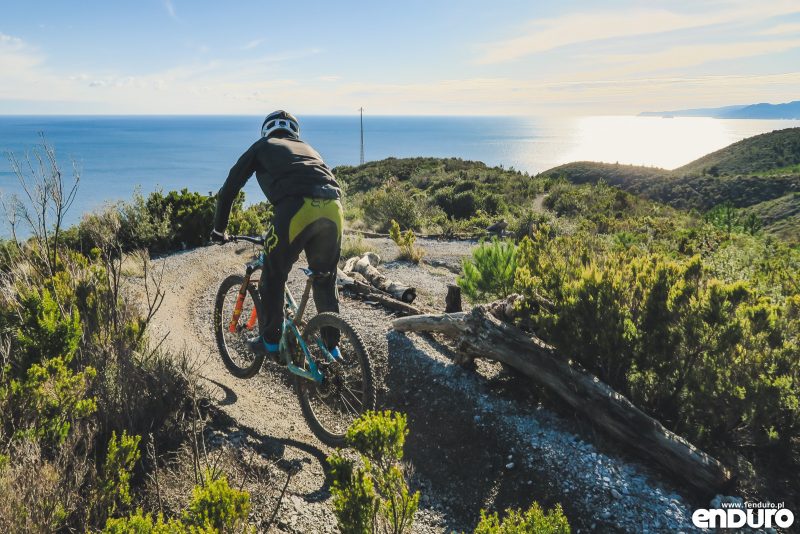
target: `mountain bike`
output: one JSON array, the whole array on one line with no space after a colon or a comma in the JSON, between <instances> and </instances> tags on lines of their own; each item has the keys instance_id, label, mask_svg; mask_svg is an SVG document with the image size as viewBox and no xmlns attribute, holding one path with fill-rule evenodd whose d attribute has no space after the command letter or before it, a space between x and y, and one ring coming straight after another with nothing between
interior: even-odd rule
<instances>
[{"instance_id":1,"label":"mountain bike","mask_svg":"<svg viewBox=\"0 0 800 534\"><path fill-rule=\"evenodd\" d=\"M294 386L299 398L302 413L314 434L324 443L331 446L343 446L347 429L358 416L375 407L375 392L369 356L360 335L349 322L337 313L329 312L318 313L306 321L304 316L314 280L337 275L303 268L306 284L300 302L296 301L287 287L285 293L285 319L277 362L284 364L294 378ZM214 329L219 350L226 368L237 378L250 378L256 375L264 362L265 353L256 354L247 347L247 340L259 335L261 325L266 321L258 291L258 276L252 275L264 267L265 255L262 249L253 260L245 264L245 275L230 275L222 283L217 293L214 312ZM335 358L324 341L323 328L329 335L332 329L338 330L340 358ZM263 248L264 238L245 236L229 236L227 241L252 243Z\"/></svg>"}]
</instances>

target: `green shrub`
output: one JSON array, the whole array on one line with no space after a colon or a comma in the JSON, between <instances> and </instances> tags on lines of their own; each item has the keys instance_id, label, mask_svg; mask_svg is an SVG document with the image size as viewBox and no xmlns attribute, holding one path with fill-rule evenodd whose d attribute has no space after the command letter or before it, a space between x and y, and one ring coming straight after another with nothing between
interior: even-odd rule
<instances>
[{"instance_id":1,"label":"green shrub","mask_svg":"<svg viewBox=\"0 0 800 534\"><path fill-rule=\"evenodd\" d=\"M118 237L119 241L129 250L146 249L157 251L167 250L171 245L172 217L172 206L167 205L162 212L154 210L149 204L147 199L137 189L131 201L120 203L117 208L120 218L120 227Z\"/></svg>"},{"instance_id":2,"label":"green shrub","mask_svg":"<svg viewBox=\"0 0 800 534\"><path fill-rule=\"evenodd\" d=\"M116 518L112 518L108 520L103 531L104 534L187 534L187 528L180 521L175 519L165 520L162 514L155 516L149 513L145 514L140 508L136 512L126 517ZM214 530L197 529L191 534L211 534Z\"/></svg>"},{"instance_id":3,"label":"green shrub","mask_svg":"<svg viewBox=\"0 0 800 534\"><path fill-rule=\"evenodd\" d=\"M374 251L374 248L367 244L363 237L359 235L354 237L350 236L344 238L341 249L341 259L346 259L357 256L361 256L367 252Z\"/></svg>"},{"instance_id":4,"label":"green shrub","mask_svg":"<svg viewBox=\"0 0 800 534\"><path fill-rule=\"evenodd\" d=\"M32 364L45 362L48 358L61 356L67 364L74 358L82 335L82 325L79 313L74 309L67 313L57 300L68 299L72 296L65 290L61 295L54 295L54 292L46 288L28 290L20 296L20 308L17 313L19 324L16 331L13 366L20 370L28 369Z\"/></svg>"},{"instance_id":5,"label":"green shrub","mask_svg":"<svg viewBox=\"0 0 800 534\"><path fill-rule=\"evenodd\" d=\"M446 189L436 194L434 198L437 205L449 216L458 219L466 219L472 217L477 211L481 205L476 199L475 194L472 190L468 190L457 192L453 189Z\"/></svg>"},{"instance_id":6,"label":"green shrub","mask_svg":"<svg viewBox=\"0 0 800 534\"><path fill-rule=\"evenodd\" d=\"M131 205L117 205L86 218L71 232L62 232L63 215L76 194L77 176L72 188L61 180L53 149L46 147L39 166L30 165L32 176L25 175L16 159L11 166L28 188L27 198L13 202L15 213L27 224L31 237L25 242L2 243L0 287L0 509L0 532L88 532L102 527L108 517L133 504L132 471L139 457L139 435L147 432L158 446L168 448L183 435L182 423L191 374L179 358L147 345L146 327L164 296L146 253L135 255L142 263L147 303L143 310L132 302L139 290L128 285L140 280L122 275L128 246L167 247L174 237L172 222L182 232L206 232L197 221L209 204L208 198L185 192L136 198ZM180 531L178 522L151 521L149 516L132 517L129 530L148 531L148 524L164 531L216 532L238 526L241 513L247 516L241 493L226 490L227 483L214 481L197 495L185 518L192 525ZM253 221L244 216L237 224L252 225Z\"/></svg>"},{"instance_id":7,"label":"green shrub","mask_svg":"<svg viewBox=\"0 0 800 534\"><path fill-rule=\"evenodd\" d=\"M252 205L247 208L243 207L245 199L244 193L242 192L237 196L232 209L227 231L231 234L246 235L261 235L266 229L267 223L272 219L272 205L266 202L260 202Z\"/></svg>"},{"instance_id":8,"label":"green shrub","mask_svg":"<svg viewBox=\"0 0 800 534\"><path fill-rule=\"evenodd\" d=\"M147 211L152 214L170 214L170 246L175 247L192 247L204 244L211 232L216 203L212 195L205 195L195 192L191 192L184 188L180 192L170 191L166 195L159 191L150 194L147 200Z\"/></svg>"},{"instance_id":9,"label":"green shrub","mask_svg":"<svg viewBox=\"0 0 800 534\"><path fill-rule=\"evenodd\" d=\"M408 432L404 415L388 411L380 412L370 411L358 418L348 429L347 441L359 454L360 467L354 461L337 452L327 459L331 468L333 505L341 532L364 534L387 532L398 534L411 531L419 500L419 492L411 493L407 485L402 464L404 442Z\"/></svg>"},{"instance_id":10,"label":"green shrub","mask_svg":"<svg viewBox=\"0 0 800 534\"><path fill-rule=\"evenodd\" d=\"M372 191L364 195L362 207L364 215L364 220L367 225L381 232L385 232L390 229L392 220L397 221L403 228L414 229L419 229L421 224L419 201L403 191L392 182L383 187Z\"/></svg>"},{"instance_id":11,"label":"green shrub","mask_svg":"<svg viewBox=\"0 0 800 534\"><path fill-rule=\"evenodd\" d=\"M499 195L494 193L490 193L483 196L482 207L484 211L491 215L497 215L508 211L508 207L504 199Z\"/></svg>"},{"instance_id":12,"label":"green shrub","mask_svg":"<svg viewBox=\"0 0 800 534\"><path fill-rule=\"evenodd\" d=\"M535 501L526 512L511 509L507 510L506 516L501 522L497 513L487 514L482 510L481 519L474 532L476 534L568 534L572 531L567 520L559 504L546 513Z\"/></svg>"},{"instance_id":13,"label":"green shrub","mask_svg":"<svg viewBox=\"0 0 800 534\"><path fill-rule=\"evenodd\" d=\"M92 380L96 374L95 368L89 367L77 372L68 368L63 357L57 356L40 363L33 363L26 371L24 379L13 379L6 385L0 386L0 396L7 397L7 401L0 400L0 404L6 404L11 408L4 416L6 426L16 429L14 435L21 437L35 437L41 439L49 447L55 447L63 443L74 423L93 414L97 408L96 399L87 395Z\"/></svg>"},{"instance_id":14,"label":"green shrub","mask_svg":"<svg viewBox=\"0 0 800 534\"><path fill-rule=\"evenodd\" d=\"M213 478L207 473L207 483L202 486L196 486L193 491L193 497L187 509L182 513L180 518L165 519L161 514L154 516L139 509L125 517L108 519L105 524L104 534L186 534L249 533L255 531L248 524L250 505L249 494L230 487L225 477Z\"/></svg>"},{"instance_id":15,"label":"green shrub","mask_svg":"<svg viewBox=\"0 0 800 534\"><path fill-rule=\"evenodd\" d=\"M421 247L415 245L416 237L411 229L401 232L400 226L396 220L391 220L390 237L400 249L400 253L398 255L398 259L405 260L418 264L425 255L425 250Z\"/></svg>"},{"instance_id":16,"label":"green shrub","mask_svg":"<svg viewBox=\"0 0 800 534\"><path fill-rule=\"evenodd\" d=\"M115 431L109 441L105 460L101 474L100 492L96 499L98 507L104 518L111 517L122 507L130 506L132 499L130 488L130 480L132 471L140 456L139 444L142 438L138 435L130 436L124 430L118 439Z\"/></svg>"},{"instance_id":17,"label":"green shrub","mask_svg":"<svg viewBox=\"0 0 800 534\"><path fill-rule=\"evenodd\" d=\"M740 232L752 235L756 234L762 227L761 219L754 213L745 213L744 210L738 209L730 202L725 202L714 207L705 213L703 217L709 223L726 232L729 237L732 232Z\"/></svg>"},{"instance_id":18,"label":"green shrub","mask_svg":"<svg viewBox=\"0 0 800 534\"><path fill-rule=\"evenodd\" d=\"M506 297L513 291L514 281L517 265L517 247L511 242L495 238L490 242L485 242L473 249L471 258L463 260L462 264L463 274L457 278L457 282L468 298L474 302Z\"/></svg>"},{"instance_id":19,"label":"green shrub","mask_svg":"<svg viewBox=\"0 0 800 534\"><path fill-rule=\"evenodd\" d=\"M80 224L66 231L63 237L67 246L88 256L91 250L101 245L103 241L114 241L124 252L143 249L153 252L163 252L202 245L207 242L213 223L217 197L184 190L165 193L156 190L145 198L139 191L135 192L131 201L120 202L99 212L85 215ZM227 229L229 233L255 235L263 233L272 213L271 205L264 201L244 208L245 196L240 191L233 203Z\"/></svg>"},{"instance_id":20,"label":"green shrub","mask_svg":"<svg viewBox=\"0 0 800 534\"><path fill-rule=\"evenodd\" d=\"M230 488L226 477L213 478L207 473L205 485L195 487L192 500L188 508L183 515L183 521L187 526L211 529L216 532L237 532L249 530L247 524L250 508L250 498L248 493Z\"/></svg>"},{"instance_id":21,"label":"green shrub","mask_svg":"<svg viewBox=\"0 0 800 534\"><path fill-rule=\"evenodd\" d=\"M555 305L533 316L536 333L584 366L676 432L710 451L778 455L788 461L797 454L800 434L800 350L796 340L800 338L800 322L796 313L798 296L772 303L745 282L724 283L709 276L699 257L675 261L658 254L615 249L590 251L583 236L548 239L539 234L532 239L524 239L519 247L516 289L532 298L541 293Z\"/></svg>"}]
</instances>

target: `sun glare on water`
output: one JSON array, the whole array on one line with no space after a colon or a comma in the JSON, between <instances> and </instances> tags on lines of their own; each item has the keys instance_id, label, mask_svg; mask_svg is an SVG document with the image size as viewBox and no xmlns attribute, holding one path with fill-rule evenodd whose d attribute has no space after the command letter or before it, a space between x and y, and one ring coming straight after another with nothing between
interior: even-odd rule
<instances>
[{"instance_id":1,"label":"sun glare on water","mask_svg":"<svg viewBox=\"0 0 800 534\"><path fill-rule=\"evenodd\" d=\"M668 169L679 167L707 154L753 134L748 131L743 131L742 122L700 117L679 117L673 118L622 116L596 116L575 119L573 145L563 156L564 162L586 160L662 167ZM749 127L745 126L743 130L759 130L758 121L752 121ZM795 121L787 121L786 127L793 126Z\"/></svg>"}]
</instances>

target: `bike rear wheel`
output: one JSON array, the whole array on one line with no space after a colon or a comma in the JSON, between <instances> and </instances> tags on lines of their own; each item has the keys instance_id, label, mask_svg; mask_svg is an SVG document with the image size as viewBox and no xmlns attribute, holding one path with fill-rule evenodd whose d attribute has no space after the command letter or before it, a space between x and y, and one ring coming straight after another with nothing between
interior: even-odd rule
<instances>
[{"instance_id":1,"label":"bike rear wheel","mask_svg":"<svg viewBox=\"0 0 800 534\"><path fill-rule=\"evenodd\" d=\"M330 446L341 446L345 444L346 431L355 419L368 410L373 410L375 406L375 393L371 366L368 355L361 337L351 325L337 313L325 312L317 315L309 321L302 335L313 359L324 375L324 381L320 383L296 376L296 388L299 398L302 412L313 433L324 443ZM328 361L318 343L321 339L322 328L332 328L338 330L340 334L339 348L343 359L339 362Z\"/></svg>"},{"instance_id":2,"label":"bike rear wheel","mask_svg":"<svg viewBox=\"0 0 800 534\"><path fill-rule=\"evenodd\" d=\"M238 302L240 289L244 281L244 277L240 275L231 275L222 282L216 297L214 313L214 327L217 344L223 361L229 372L239 378L252 378L260 369L264 360L265 354L255 354L246 346L246 341L250 338L258 335L261 312L261 304L257 289L254 284L248 284L242 303L239 317L234 322L234 312Z\"/></svg>"}]
</instances>

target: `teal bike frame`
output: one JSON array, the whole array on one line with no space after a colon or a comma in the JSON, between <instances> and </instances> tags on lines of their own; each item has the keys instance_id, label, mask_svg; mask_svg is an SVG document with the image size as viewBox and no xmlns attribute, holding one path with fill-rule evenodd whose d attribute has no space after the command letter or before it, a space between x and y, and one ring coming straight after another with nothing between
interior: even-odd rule
<instances>
[{"instance_id":1,"label":"teal bike frame","mask_svg":"<svg viewBox=\"0 0 800 534\"><path fill-rule=\"evenodd\" d=\"M300 377L320 383L324 381L324 374L322 370L312 357L309 349L302 335L299 327L305 327L303 317L311 292L312 284L315 279L334 275L330 273L318 273L306 268L301 268L307 278L306 285L299 303L295 301L289 289L285 287L285 309L291 312L291 317L285 317L280 344L280 354L290 372ZM239 293L243 298L251 282L252 273L264 267L266 255L262 250L254 260L246 264L246 273ZM293 335L304 356L308 369L304 369L295 365L292 360L291 350L289 344L289 335ZM322 339L318 336L316 343L329 363L337 361L327 348ZM235 242L241 240L264 246L264 239L247 236L230 236L229 239ZM241 303L237 303L238 313L234 312L235 321L241 312Z\"/></svg>"}]
</instances>

